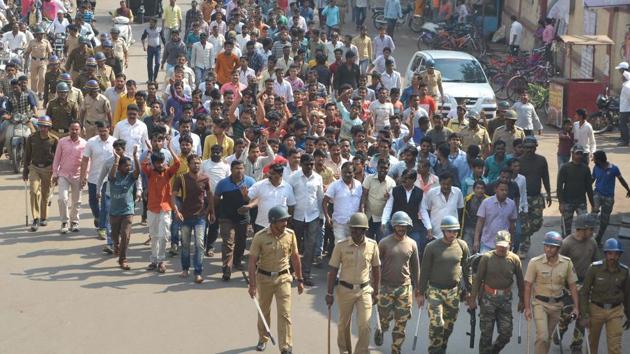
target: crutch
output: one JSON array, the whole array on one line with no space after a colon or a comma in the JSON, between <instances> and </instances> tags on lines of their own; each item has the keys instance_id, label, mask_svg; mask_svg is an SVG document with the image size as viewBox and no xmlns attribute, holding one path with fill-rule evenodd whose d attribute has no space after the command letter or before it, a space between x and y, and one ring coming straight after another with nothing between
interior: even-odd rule
<instances>
[{"instance_id":1,"label":"crutch","mask_svg":"<svg viewBox=\"0 0 630 354\"><path fill-rule=\"evenodd\" d=\"M585 342L586 344L587 354L591 354L590 343L589 337L588 328L585 328L584 331Z\"/></svg>"},{"instance_id":2,"label":"crutch","mask_svg":"<svg viewBox=\"0 0 630 354\"><path fill-rule=\"evenodd\" d=\"M381 330L380 318L378 310L378 305L374 305L376 306L373 306L375 310L376 316L376 323L377 321L376 327L378 331L382 331Z\"/></svg>"},{"instance_id":3,"label":"crutch","mask_svg":"<svg viewBox=\"0 0 630 354\"><path fill-rule=\"evenodd\" d=\"M29 225L28 208L28 190L27 181L24 181L24 189L25 211L25 225L27 226Z\"/></svg>"},{"instance_id":4,"label":"crutch","mask_svg":"<svg viewBox=\"0 0 630 354\"><path fill-rule=\"evenodd\" d=\"M413 343L412 350L415 351L417 342L419 329L421 313L422 308L420 307L418 311L418 315L416 323L414 338Z\"/></svg>"},{"instance_id":5,"label":"crutch","mask_svg":"<svg viewBox=\"0 0 630 354\"><path fill-rule=\"evenodd\" d=\"M518 344L521 344L522 341L521 337L522 327L522 320L523 316L521 312L519 315L518 324Z\"/></svg>"},{"instance_id":6,"label":"crutch","mask_svg":"<svg viewBox=\"0 0 630 354\"><path fill-rule=\"evenodd\" d=\"M266 321L261 308L258 301L256 297L253 297L252 299L257 309L259 316L262 321L266 331L266 333L269 337L273 345L277 344L276 343L275 340L270 331L270 329ZM245 272L243 271L242 273L245 280L248 285L249 285L249 281L247 276Z\"/></svg>"},{"instance_id":7,"label":"crutch","mask_svg":"<svg viewBox=\"0 0 630 354\"><path fill-rule=\"evenodd\" d=\"M530 338L531 324L531 320L527 320L527 354L530 354Z\"/></svg>"},{"instance_id":8,"label":"crutch","mask_svg":"<svg viewBox=\"0 0 630 354\"><path fill-rule=\"evenodd\" d=\"M562 339L562 338L559 327L560 322L558 322L553 332L556 333L559 339L559 343L560 353L563 354Z\"/></svg>"},{"instance_id":9,"label":"crutch","mask_svg":"<svg viewBox=\"0 0 630 354\"><path fill-rule=\"evenodd\" d=\"M331 352L331 306L328 306L328 317L327 336L327 353L330 354Z\"/></svg>"}]
</instances>

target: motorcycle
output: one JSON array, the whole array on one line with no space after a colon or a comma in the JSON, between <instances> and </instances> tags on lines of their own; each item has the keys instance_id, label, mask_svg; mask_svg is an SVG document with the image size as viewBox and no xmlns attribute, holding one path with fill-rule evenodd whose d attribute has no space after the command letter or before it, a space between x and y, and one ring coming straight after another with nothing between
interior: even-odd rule
<instances>
[{"instance_id":1,"label":"motorcycle","mask_svg":"<svg viewBox=\"0 0 630 354\"><path fill-rule=\"evenodd\" d=\"M66 41L68 35L64 32L65 33L56 33L54 34L54 38L52 42L53 44L53 50L56 56L61 60L64 56L64 52Z\"/></svg>"},{"instance_id":2,"label":"motorcycle","mask_svg":"<svg viewBox=\"0 0 630 354\"><path fill-rule=\"evenodd\" d=\"M619 97L613 97L608 95L609 91L609 87L606 87L604 92L598 95L596 99L596 104L598 108L598 111L593 113L589 116L589 121L593 128L593 132L596 134L600 134L612 130L619 125Z\"/></svg>"},{"instance_id":3,"label":"motorcycle","mask_svg":"<svg viewBox=\"0 0 630 354\"><path fill-rule=\"evenodd\" d=\"M423 24L423 20L422 16L415 15L414 10L410 2L407 6L402 12L403 16L397 19L397 25L403 25L407 23L410 29L414 32L419 33L421 30ZM378 29L382 26L387 27L387 21L384 17L384 8L377 7L379 8L373 8L372 18L374 26Z\"/></svg>"},{"instance_id":4,"label":"motorcycle","mask_svg":"<svg viewBox=\"0 0 630 354\"><path fill-rule=\"evenodd\" d=\"M128 48L135 42L133 39L132 30L130 22L130 19L124 16L116 16L111 12L108 13L112 16L113 27L120 31L120 36L124 39L126 47Z\"/></svg>"},{"instance_id":5,"label":"motorcycle","mask_svg":"<svg viewBox=\"0 0 630 354\"><path fill-rule=\"evenodd\" d=\"M26 140L31 134L31 130L28 123L31 122L31 114L16 113L6 117L6 127L4 133L4 144L9 156L14 173L19 173L19 172L23 166L24 153L26 144Z\"/></svg>"}]
</instances>

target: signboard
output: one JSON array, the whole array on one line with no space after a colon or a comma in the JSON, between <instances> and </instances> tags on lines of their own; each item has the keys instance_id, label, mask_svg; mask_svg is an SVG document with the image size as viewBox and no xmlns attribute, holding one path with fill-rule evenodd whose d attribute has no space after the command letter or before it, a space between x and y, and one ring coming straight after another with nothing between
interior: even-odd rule
<instances>
[{"instance_id":1,"label":"signboard","mask_svg":"<svg viewBox=\"0 0 630 354\"><path fill-rule=\"evenodd\" d=\"M560 128L562 123L563 117L564 95L564 86L558 83L551 82L549 86L549 110L547 116L547 124Z\"/></svg>"}]
</instances>

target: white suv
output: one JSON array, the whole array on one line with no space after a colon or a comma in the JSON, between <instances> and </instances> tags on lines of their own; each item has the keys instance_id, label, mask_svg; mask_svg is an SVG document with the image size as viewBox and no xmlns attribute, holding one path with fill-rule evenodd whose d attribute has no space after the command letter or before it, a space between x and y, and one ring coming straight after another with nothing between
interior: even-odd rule
<instances>
[{"instance_id":1,"label":"white suv","mask_svg":"<svg viewBox=\"0 0 630 354\"><path fill-rule=\"evenodd\" d=\"M424 51L417 51L409 63L406 73L406 82L410 83L414 73L424 71L426 62L433 61L436 69L442 73L442 84L445 98L443 106L438 100L439 109L445 116L451 108L456 106L459 99L463 99L468 109L479 112L483 111L488 118L494 118L497 108L495 95L480 64L475 57L465 52L442 50L428 50Z\"/></svg>"}]
</instances>

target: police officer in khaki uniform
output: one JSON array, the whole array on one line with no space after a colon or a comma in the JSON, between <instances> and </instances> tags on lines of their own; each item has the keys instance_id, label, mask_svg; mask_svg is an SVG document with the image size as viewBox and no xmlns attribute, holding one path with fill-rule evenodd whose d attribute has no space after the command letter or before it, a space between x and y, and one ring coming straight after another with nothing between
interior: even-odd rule
<instances>
[{"instance_id":1,"label":"police officer in khaki uniform","mask_svg":"<svg viewBox=\"0 0 630 354\"><path fill-rule=\"evenodd\" d=\"M45 76L48 58L53 53L52 48L48 40L44 38L44 30L38 26L34 31L35 40L30 42L27 47L23 57L27 58L31 54L31 73L30 77L31 83L31 90L37 93L39 99L43 98Z\"/></svg>"},{"instance_id":2,"label":"police officer in khaki uniform","mask_svg":"<svg viewBox=\"0 0 630 354\"><path fill-rule=\"evenodd\" d=\"M79 120L84 128L86 139L88 139L96 135L98 131L96 126L96 122L100 121L105 123L107 127L111 126L112 114L111 105L107 97L99 92L99 84L94 80L90 80L85 84L86 94L84 104L80 109Z\"/></svg>"},{"instance_id":3,"label":"police officer in khaki uniform","mask_svg":"<svg viewBox=\"0 0 630 354\"><path fill-rule=\"evenodd\" d=\"M290 315L291 311L291 286L292 278L290 269L291 264L298 281L298 293L302 294L304 287L300 260L295 233L291 230L286 228L288 220L291 216L285 206L275 206L269 210L268 215L270 226L255 234L250 248L248 269L249 273L249 293L252 298L257 296L266 321L270 326L270 306L274 296L276 301L278 317L278 344L282 354L292 354L292 336ZM264 351L268 339L264 325L259 318L258 323L259 340L256 351Z\"/></svg>"},{"instance_id":4,"label":"police officer in khaki uniform","mask_svg":"<svg viewBox=\"0 0 630 354\"><path fill-rule=\"evenodd\" d=\"M511 110L508 110L503 113L504 121L504 125L497 128L494 132L492 136L492 142L493 144L500 140L504 141L506 144L506 154L512 154L514 151L513 144L514 140L519 139L525 139L525 134L522 128L515 126L517 115L515 111Z\"/></svg>"},{"instance_id":5,"label":"police officer in khaki uniform","mask_svg":"<svg viewBox=\"0 0 630 354\"><path fill-rule=\"evenodd\" d=\"M95 57L88 57L84 68L80 75L73 81L73 86L83 91L88 80L94 80L98 81L97 74L97 63Z\"/></svg>"},{"instance_id":6,"label":"police officer in khaki uniform","mask_svg":"<svg viewBox=\"0 0 630 354\"><path fill-rule=\"evenodd\" d=\"M328 274L326 302L329 307L334 303L333 289L338 275L339 277L336 292L339 311L338 332L337 343L341 354L349 353L362 354L369 353L368 349L370 333L370 321L373 305L376 301L380 284L380 264L378 244L374 240L364 237L369 226L367 216L363 213L354 213L348 223L350 230L350 237L337 243L334 248L329 264L330 268ZM351 323L352 313L355 306L357 311L358 340L354 351L352 350L351 337Z\"/></svg>"},{"instance_id":7,"label":"police officer in khaki uniform","mask_svg":"<svg viewBox=\"0 0 630 354\"><path fill-rule=\"evenodd\" d=\"M52 123L51 119L47 116L40 116L38 120L39 131L28 138L26 143L25 150L24 167L22 177L24 181L30 180L30 202L33 221L30 230L34 232L38 230L39 226L46 226L48 213L48 201L51 189L52 177L52 165L59 138L49 133Z\"/></svg>"},{"instance_id":8,"label":"police officer in khaki uniform","mask_svg":"<svg viewBox=\"0 0 630 354\"><path fill-rule=\"evenodd\" d=\"M78 107L75 101L68 100L69 86L64 82L57 83L57 97L49 103L46 109L46 114L52 119L52 133L59 138L66 137L69 133L69 123L78 119Z\"/></svg>"},{"instance_id":9,"label":"police officer in khaki uniform","mask_svg":"<svg viewBox=\"0 0 630 354\"><path fill-rule=\"evenodd\" d=\"M425 83L428 89L428 93L433 97L436 103L441 99L443 103L444 94L442 84L442 76L440 71L435 69L435 62L432 60L428 60L425 64L426 69L419 74L421 82Z\"/></svg>"},{"instance_id":10,"label":"police officer in khaki uniform","mask_svg":"<svg viewBox=\"0 0 630 354\"><path fill-rule=\"evenodd\" d=\"M603 261L593 262L586 273L583 286L580 293L581 324L589 328L590 353L597 354L601 331L604 325L606 326L607 345L607 354L621 354L623 329L630 330L630 274L627 266L618 262L623 252L623 246L617 239L611 238L606 241L603 248L605 257ZM621 324L625 313L625 323Z\"/></svg>"},{"instance_id":11,"label":"police officer in khaki uniform","mask_svg":"<svg viewBox=\"0 0 630 354\"><path fill-rule=\"evenodd\" d=\"M44 82L43 98L43 102L44 108L47 104L47 103L56 97L56 86L59 80L60 75L64 72L60 67L60 61L58 57L54 55L49 57L48 66L48 70L45 75Z\"/></svg>"},{"instance_id":12,"label":"police officer in khaki uniform","mask_svg":"<svg viewBox=\"0 0 630 354\"><path fill-rule=\"evenodd\" d=\"M545 233L544 243L544 254L531 259L527 268L525 277L524 310L525 317L528 321L532 319L532 313L536 328L535 354L546 354L549 350L552 333L559 321L564 302L563 301L566 295L565 288L568 283L571 298L574 304L578 304L577 276L574 271L573 262L568 258L559 254L562 241L562 236L556 230ZM577 318L579 311L578 306L574 306L571 312L572 318Z\"/></svg>"},{"instance_id":13,"label":"police officer in khaki uniform","mask_svg":"<svg viewBox=\"0 0 630 354\"><path fill-rule=\"evenodd\" d=\"M97 75L99 78L99 84L103 92L108 88L114 86L115 80L115 75L112 67L105 63L107 58L103 52L98 52L94 55L97 62Z\"/></svg>"},{"instance_id":14,"label":"police officer in khaki uniform","mask_svg":"<svg viewBox=\"0 0 630 354\"><path fill-rule=\"evenodd\" d=\"M63 73L59 76L59 80L67 84L69 88L68 100L76 102L78 107L83 106L84 102L84 96L82 90L73 86L73 81L72 76L68 73Z\"/></svg>"},{"instance_id":15,"label":"police officer in khaki uniform","mask_svg":"<svg viewBox=\"0 0 630 354\"><path fill-rule=\"evenodd\" d=\"M480 328L479 349L480 353L498 353L509 343L513 330L512 303L512 287L515 278L517 283L519 300L518 311L522 313L524 305L523 301L524 283L523 272L520 259L517 255L510 251L511 236L508 230L500 230L496 236L496 249L488 252L480 256L472 289L472 295L470 299L469 308L473 309L477 307L477 300L481 308L480 315ZM492 341L495 323L497 328L498 335L493 345Z\"/></svg>"}]
</instances>

